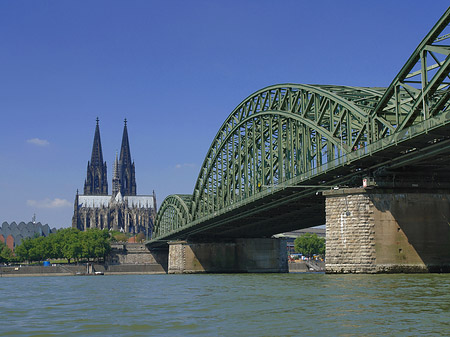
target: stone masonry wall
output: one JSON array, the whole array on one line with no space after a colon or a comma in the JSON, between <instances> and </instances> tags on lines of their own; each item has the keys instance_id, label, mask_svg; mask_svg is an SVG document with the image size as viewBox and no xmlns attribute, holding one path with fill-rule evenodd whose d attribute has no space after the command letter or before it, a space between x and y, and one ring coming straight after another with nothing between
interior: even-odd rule
<instances>
[{"instance_id":1,"label":"stone masonry wall","mask_svg":"<svg viewBox=\"0 0 450 337\"><path fill-rule=\"evenodd\" d=\"M397 190L390 190L353 188L325 192L326 200L326 273L385 273L408 272L450 272L450 194L433 191L404 192Z\"/></svg>"},{"instance_id":2,"label":"stone masonry wall","mask_svg":"<svg viewBox=\"0 0 450 337\"><path fill-rule=\"evenodd\" d=\"M373 210L371 210L369 197L365 194L352 194L348 195L337 195L327 196L326 203L326 273L372 273L376 272L375 261L376 257L375 246L375 231L373 217Z\"/></svg>"},{"instance_id":3,"label":"stone masonry wall","mask_svg":"<svg viewBox=\"0 0 450 337\"><path fill-rule=\"evenodd\" d=\"M185 268L185 251L186 247L185 242L178 242L178 244L173 244L169 243L168 269L169 274L170 273L183 273L183 272Z\"/></svg>"},{"instance_id":4,"label":"stone masonry wall","mask_svg":"<svg viewBox=\"0 0 450 337\"><path fill-rule=\"evenodd\" d=\"M166 267L167 265L167 251L154 251L150 252L147 247L143 244L131 243L125 244L116 244L112 245L112 249L107 260L108 264L132 265L141 264L143 265L148 264L160 264Z\"/></svg>"}]
</instances>

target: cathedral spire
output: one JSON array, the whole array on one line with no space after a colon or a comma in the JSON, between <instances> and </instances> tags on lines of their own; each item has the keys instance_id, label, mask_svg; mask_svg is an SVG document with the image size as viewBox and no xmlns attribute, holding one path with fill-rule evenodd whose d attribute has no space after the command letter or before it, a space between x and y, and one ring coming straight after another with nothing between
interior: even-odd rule
<instances>
[{"instance_id":1,"label":"cathedral spire","mask_svg":"<svg viewBox=\"0 0 450 337\"><path fill-rule=\"evenodd\" d=\"M135 169L134 162L132 164L127 128L127 121L125 118L124 122L124 126L119 162L120 191L123 196L128 195L136 195Z\"/></svg>"},{"instance_id":2,"label":"cathedral spire","mask_svg":"<svg viewBox=\"0 0 450 337\"><path fill-rule=\"evenodd\" d=\"M103 158L99 126L99 120L97 116L96 123L96 127L94 137L93 145L92 149L91 160L88 164L87 171L87 177L85 181L84 192L85 195L108 195L107 177L107 173L106 162L103 162Z\"/></svg>"},{"instance_id":3,"label":"cathedral spire","mask_svg":"<svg viewBox=\"0 0 450 337\"><path fill-rule=\"evenodd\" d=\"M103 157L101 144L99 126L99 119L97 116L96 122L96 126L92 151L91 160L91 164L95 165L99 165L103 163Z\"/></svg>"},{"instance_id":4,"label":"cathedral spire","mask_svg":"<svg viewBox=\"0 0 450 337\"><path fill-rule=\"evenodd\" d=\"M115 158L113 171L112 188L112 196L115 197L120 190L120 179L119 168L118 155L116 151L116 156Z\"/></svg>"}]
</instances>

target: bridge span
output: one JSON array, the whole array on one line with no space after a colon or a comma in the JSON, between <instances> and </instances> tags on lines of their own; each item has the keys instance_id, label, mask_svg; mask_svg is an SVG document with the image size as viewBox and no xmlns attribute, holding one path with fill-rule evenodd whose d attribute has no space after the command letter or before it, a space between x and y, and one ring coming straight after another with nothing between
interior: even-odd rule
<instances>
[{"instance_id":1,"label":"bridge span","mask_svg":"<svg viewBox=\"0 0 450 337\"><path fill-rule=\"evenodd\" d=\"M285 84L269 86L250 95L233 110L220 128L209 149L202 166L192 195L171 195L164 200L158 213L151 240L146 243L150 248L161 247L174 240L186 240L194 242L228 241L232 239L268 238L275 234L328 223L324 195L330 195L329 190L363 187L363 180L368 183L367 188L391 193L440 193L447 198L450 190L450 101L450 44L450 7L420 43L400 71L387 88L375 88L323 85ZM450 212L446 208L441 216L450 223Z\"/></svg>"}]
</instances>

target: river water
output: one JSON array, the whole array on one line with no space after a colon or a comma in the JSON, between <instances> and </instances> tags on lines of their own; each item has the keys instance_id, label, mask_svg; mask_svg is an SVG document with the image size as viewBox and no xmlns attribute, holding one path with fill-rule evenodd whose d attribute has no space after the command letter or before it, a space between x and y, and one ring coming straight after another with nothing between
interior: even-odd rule
<instances>
[{"instance_id":1,"label":"river water","mask_svg":"<svg viewBox=\"0 0 450 337\"><path fill-rule=\"evenodd\" d=\"M81 277L24 277L0 278L0 336L7 336L360 336L450 336L450 274L376 275L334 275L299 273L295 274L142 275L124 275Z\"/></svg>"}]
</instances>

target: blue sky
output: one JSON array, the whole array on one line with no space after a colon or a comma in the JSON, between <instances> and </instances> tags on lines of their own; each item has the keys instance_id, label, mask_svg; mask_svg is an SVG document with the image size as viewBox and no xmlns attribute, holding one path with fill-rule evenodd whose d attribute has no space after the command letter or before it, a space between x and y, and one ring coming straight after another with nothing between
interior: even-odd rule
<instances>
[{"instance_id":1,"label":"blue sky","mask_svg":"<svg viewBox=\"0 0 450 337\"><path fill-rule=\"evenodd\" d=\"M2 127L0 134L0 222L30 221L35 212L38 221L57 228L70 226L76 189L82 191L92 147L96 117L99 117L104 159L108 164L109 190L115 152L120 149L124 118L127 118L131 153L135 162L138 194L151 194L155 189L159 205L168 194L192 192L204 157L219 127L233 109L250 94L268 85L284 83L328 84L358 86L387 86L425 35L448 7L448 1L434 0L426 3L418 0L338 1L272 1L258 0L196 1L38 1L2 0L0 4L0 110Z\"/></svg>"}]
</instances>

